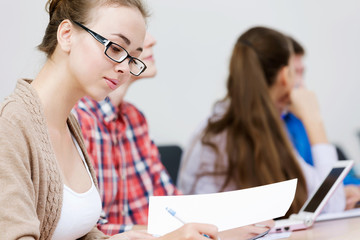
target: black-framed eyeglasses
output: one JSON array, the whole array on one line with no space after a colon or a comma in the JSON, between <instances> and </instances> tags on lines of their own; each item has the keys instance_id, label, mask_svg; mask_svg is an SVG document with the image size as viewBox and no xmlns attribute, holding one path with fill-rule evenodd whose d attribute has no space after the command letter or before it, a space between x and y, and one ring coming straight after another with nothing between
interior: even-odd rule
<instances>
[{"instance_id":1,"label":"black-framed eyeglasses","mask_svg":"<svg viewBox=\"0 0 360 240\"><path fill-rule=\"evenodd\" d=\"M129 63L130 73L136 76L138 76L143 72L144 72L147 67L146 66L140 59L130 56L129 54L124 48L117 44L103 37L97 33L91 30L80 23L75 21L72 21L76 24L82 28L90 34L98 41L103 45L105 46L104 53L105 55L113 61L119 63L123 62L125 59L129 58Z\"/></svg>"}]
</instances>

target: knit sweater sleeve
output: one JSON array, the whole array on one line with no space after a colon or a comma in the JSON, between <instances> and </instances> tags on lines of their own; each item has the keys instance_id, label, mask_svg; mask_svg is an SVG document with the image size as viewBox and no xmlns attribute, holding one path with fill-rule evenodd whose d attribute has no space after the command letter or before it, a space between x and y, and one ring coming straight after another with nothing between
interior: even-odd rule
<instances>
[{"instance_id":1,"label":"knit sweater sleeve","mask_svg":"<svg viewBox=\"0 0 360 240\"><path fill-rule=\"evenodd\" d=\"M108 236L103 233L95 226L94 227L91 231L81 238L79 239L82 240L98 240L107 239L110 237Z\"/></svg>"},{"instance_id":2,"label":"knit sweater sleeve","mask_svg":"<svg viewBox=\"0 0 360 240\"><path fill-rule=\"evenodd\" d=\"M32 179L31 168L30 155L27 147L28 143L22 131L8 120L4 118L0 118L0 186L1 191L0 198L0 231L3 239L40 239L40 220L38 219L36 203L37 199Z\"/></svg>"}]
</instances>

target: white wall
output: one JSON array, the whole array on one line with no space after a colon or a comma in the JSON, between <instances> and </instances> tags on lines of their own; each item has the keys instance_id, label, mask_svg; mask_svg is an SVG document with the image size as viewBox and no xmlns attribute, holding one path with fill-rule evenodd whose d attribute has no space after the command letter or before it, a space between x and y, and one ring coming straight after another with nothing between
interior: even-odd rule
<instances>
[{"instance_id":1,"label":"white wall","mask_svg":"<svg viewBox=\"0 0 360 240\"><path fill-rule=\"evenodd\" d=\"M147 0L153 14L149 22L149 30L158 40L155 52L159 72L157 78L139 81L132 86L127 98L143 110L149 121L152 136L158 144L167 143L176 143L185 147L192 131L210 112L213 102L224 95L229 56L235 41L239 35L250 27L257 25L263 25L275 28L293 36L303 44L307 51L306 64L307 68L306 76L307 86L317 93L330 140L341 144L351 158L360 159L360 142L355 134L360 128L360 110L358 109L360 80L358 76L360 45L360 2L355 0L292 0L245 0L183 0L179 1L163 0ZM43 60L34 47L40 43L47 21L47 15L44 10L44 1L17 0L0 3L1 49L1 69L2 73L0 95L1 99L11 92L18 77L34 77Z\"/></svg>"},{"instance_id":2,"label":"white wall","mask_svg":"<svg viewBox=\"0 0 360 240\"><path fill-rule=\"evenodd\" d=\"M25 77L34 77L44 61L42 54L36 50L36 46L40 43L49 17L45 11L45 1L38 1L18 0L16 1L1 1L0 4L0 61L0 68L2 76L0 80L0 101L9 94L10 94L14 87L18 78Z\"/></svg>"}]
</instances>

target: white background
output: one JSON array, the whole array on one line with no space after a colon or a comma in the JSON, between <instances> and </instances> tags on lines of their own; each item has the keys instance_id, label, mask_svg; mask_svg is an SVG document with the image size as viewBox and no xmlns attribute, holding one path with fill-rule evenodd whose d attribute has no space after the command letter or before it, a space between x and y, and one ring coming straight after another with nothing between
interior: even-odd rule
<instances>
[{"instance_id":1,"label":"white background","mask_svg":"<svg viewBox=\"0 0 360 240\"><path fill-rule=\"evenodd\" d=\"M149 30L157 40L155 55L159 72L156 78L139 81L131 87L127 99L137 105L147 116L150 126L150 133L157 144L175 143L185 148L192 132L202 120L208 116L215 101L224 96L229 57L233 46L239 35L252 26L261 25L271 27L292 35L306 48L306 85L317 93L329 138L333 142L341 145L350 158L360 159L360 141L356 134L360 129L359 89L360 17L360 1L352 0L246 0L177 0L148 0L148 4L152 12L152 16L149 20ZM36 50L36 46L40 43L49 17L44 9L45 1L16 0L18 1L0 1L0 25L1 29L0 52L1 69L0 88L0 100L13 91L16 80L21 77L34 77L44 62L44 56Z\"/></svg>"}]
</instances>

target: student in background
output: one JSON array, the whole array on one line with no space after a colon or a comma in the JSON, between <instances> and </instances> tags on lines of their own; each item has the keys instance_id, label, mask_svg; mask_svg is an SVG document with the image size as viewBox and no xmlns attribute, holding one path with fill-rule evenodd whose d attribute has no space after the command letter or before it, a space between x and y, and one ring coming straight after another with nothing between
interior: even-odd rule
<instances>
[{"instance_id":1,"label":"student in background","mask_svg":"<svg viewBox=\"0 0 360 240\"><path fill-rule=\"evenodd\" d=\"M159 152L154 142L150 139L148 126L145 116L134 105L124 100L128 87L139 79L155 77L157 71L153 51L156 41L152 35L147 32L144 43L144 49L140 57L147 67L146 71L140 76L132 78L110 94L104 101L98 102L88 97L82 98L73 110L79 121L88 151L95 168L103 201L104 221L98 227L105 233L111 235L131 229L145 229L147 224L149 197L153 195L174 195L181 194L175 187L160 160ZM241 239L248 239L266 230L266 228L252 225L218 233L222 240ZM263 223L272 227L272 220Z\"/></svg>"},{"instance_id":2,"label":"student in background","mask_svg":"<svg viewBox=\"0 0 360 240\"><path fill-rule=\"evenodd\" d=\"M0 105L0 184L1 188L0 201L0 230L2 239L127 239L131 240L155 238L144 232L131 231L110 237L104 235L96 226L101 210L101 201L97 186L96 176L88 156L77 121L70 112L79 99L86 95L98 100L104 99L110 92L128 80L132 74L140 75L146 67L138 58L142 50L146 31L145 22L147 12L140 0L113 0L93 1L48 0L50 19L43 40L39 47L47 56L47 60L34 80L19 79L14 92ZM207 224L187 224L177 230L157 239L161 240L202 239L204 232L213 238L217 239L217 227ZM15 51L17 45L10 45Z\"/></svg>"},{"instance_id":3,"label":"student in background","mask_svg":"<svg viewBox=\"0 0 360 240\"><path fill-rule=\"evenodd\" d=\"M287 111L282 114L282 118L286 125L288 133L291 141L301 157L309 164L313 166L313 162L311 150L311 145L309 140L304 126L300 120L291 112ZM295 71L294 82L294 88L305 88L304 79L304 73L305 69L303 59L305 52L304 48L294 39L290 37L291 43L294 49L294 67Z\"/></svg>"},{"instance_id":4,"label":"student in background","mask_svg":"<svg viewBox=\"0 0 360 240\"><path fill-rule=\"evenodd\" d=\"M312 130L306 128L303 124L301 120L292 113L290 108L282 117L285 123L291 140L294 146L303 159L310 165L314 165L313 158L313 151L316 155L316 151L311 148L315 146L311 143L311 139L309 139L307 131ZM304 79L305 66L303 60L305 55L305 51L301 44L294 39L295 38L290 37L291 42L293 46L295 55L294 57L295 77L295 82L294 86L296 92L296 89L303 89L302 91L308 92L314 95L311 91L307 90L305 86ZM354 207L356 203L360 200L360 189L358 185L360 184L360 179L356 177L353 168L349 173L344 179L346 198L347 200L346 209L350 209ZM314 96L312 101L316 101L315 103L311 101L307 104L318 104L317 100ZM344 158L340 158L339 153L338 155L339 160L344 160ZM316 113L319 115L321 113Z\"/></svg>"},{"instance_id":5,"label":"student in background","mask_svg":"<svg viewBox=\"0 0 360 240\"><path fill-rule=\"evenodd\" d=\"M315 96L305 91L293 91L295 76L294 57L293 48L288 37L273 29L262 27L253 27L240 36L236 43L231 57L229 74L227 84L227 96L215 104L212 116L200 127L183 155L179 176L178 187L185 193L205 193L239 189L258 186L294 178L298 178L298 184L295 198L287 215L298 212L310 193L315 189L337 159L335 148L328 143L320 116L316 115L319 106L315 104L308 106L306 101L302 101L303 97L310 101ZM317 149L314 158L314 166L310 166L293 148L289 140L280 116L288 108L293 109L298 116L313 116L309 118L304 118L304 122L313 128L314 143L322 143ZM342 185L336 192L326 207L328 211L342 211L345 206L345 198Z\"/></svg>"}]
</instances>

